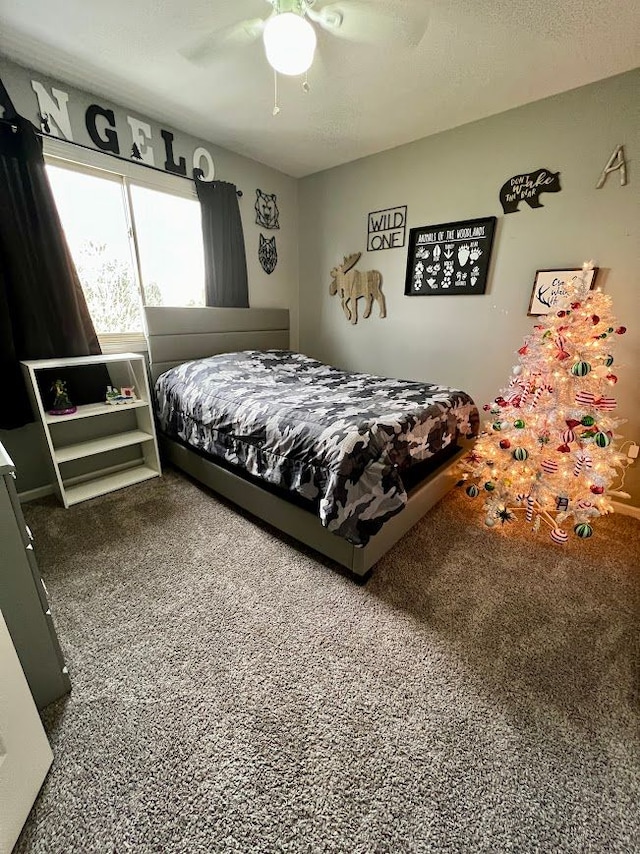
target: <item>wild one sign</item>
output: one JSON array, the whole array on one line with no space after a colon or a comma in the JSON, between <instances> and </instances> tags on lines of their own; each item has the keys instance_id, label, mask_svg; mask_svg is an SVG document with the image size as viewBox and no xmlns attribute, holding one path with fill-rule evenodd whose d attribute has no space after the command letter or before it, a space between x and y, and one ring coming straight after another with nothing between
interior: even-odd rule
<instances>
[{"instance_id":1,"label":"wild one sign","mask_svg":"<svg viewBox=\"0 0 640 854\"><path fill-rule=\"evenodd\" d=\"M407 205L375 211L368 214L367 245L367 251L376 251L385 249L402 248L405 244L406 235Z\"/></svg>"}]
</instances>

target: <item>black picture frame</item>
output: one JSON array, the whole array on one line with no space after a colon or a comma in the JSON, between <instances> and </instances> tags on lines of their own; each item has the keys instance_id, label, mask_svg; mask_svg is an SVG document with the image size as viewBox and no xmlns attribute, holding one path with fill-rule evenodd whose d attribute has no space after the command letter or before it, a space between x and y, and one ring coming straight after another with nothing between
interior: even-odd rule
<instances>
[{"instance_id":1,"label":"black picture frame","mask_svg":"<svg viewBox=\"0 0 640 854\"><path fill-rule=\"evenodd\" d=\"M497 216L488 217L417 227L410 230L404 293L408 296L428 296L461 294L468 295L485 293L497 221Z\"/></svg>"}]
</instances>

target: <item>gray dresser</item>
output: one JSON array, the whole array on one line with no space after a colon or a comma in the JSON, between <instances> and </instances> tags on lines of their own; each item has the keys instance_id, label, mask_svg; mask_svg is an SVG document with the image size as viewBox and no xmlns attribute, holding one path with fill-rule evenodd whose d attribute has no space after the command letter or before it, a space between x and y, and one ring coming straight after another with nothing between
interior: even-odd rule
<instances>
[{"instance_id":1,"label":"gray dresser","mask_svg":"<svg viewBox=\"0 0 640 854\"><path fill-rule=\"evenodd\" d=\"M15 485L15 466L0 443L0 607L37 707L42 708L68 692L71 686L54 627L45 589L36 563L32 535L24 520Z\"/></svg>"}]
</instances>

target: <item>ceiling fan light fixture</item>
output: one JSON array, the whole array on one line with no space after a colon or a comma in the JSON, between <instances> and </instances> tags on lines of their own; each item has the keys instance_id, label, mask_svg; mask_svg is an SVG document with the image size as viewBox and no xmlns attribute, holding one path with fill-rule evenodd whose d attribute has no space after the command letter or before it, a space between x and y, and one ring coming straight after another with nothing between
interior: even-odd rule
<instances>
[{"instance_id":1,"label":"ceiling fan light fixture","mask_svg":"<svg viewBox=\"0 0 640 854\"><path fill-rule=\"evenodd\" d=\"M291 76L300 75L309 69L313 61L317 40L314 28L306 18L294 12L286 12L272 16L267 21L264 28L263 39L267 58L269 63L278 73Z\"/></svg>"}]
</instances>

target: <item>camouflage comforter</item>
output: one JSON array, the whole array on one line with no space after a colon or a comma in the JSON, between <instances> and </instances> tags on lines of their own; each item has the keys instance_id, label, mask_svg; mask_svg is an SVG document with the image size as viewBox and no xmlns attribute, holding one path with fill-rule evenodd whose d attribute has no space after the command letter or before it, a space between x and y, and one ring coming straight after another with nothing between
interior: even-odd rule
<instances>
[{"instance_id":1,"label":"camouflage comforter","mask_svg":"<svg viewBox=\"0 0 640 854\"><path fill-rule=\"evenodd\" d=\"M474 436L478 427L478 411L471 398L463 392L438 385L393 379L343 371L290 351L271 350L228 353L183 364L159 376L155 388L156 412L163 432L228 463L239 466L257 478L315 502L322 525L356 545L363 546L388 518L398 513L408 501L401 473L415 462L426 460L455 441L457 433Z\"/></svg>"}]
</instances>

